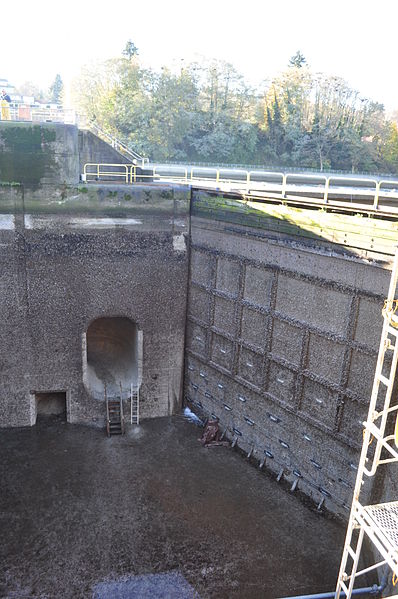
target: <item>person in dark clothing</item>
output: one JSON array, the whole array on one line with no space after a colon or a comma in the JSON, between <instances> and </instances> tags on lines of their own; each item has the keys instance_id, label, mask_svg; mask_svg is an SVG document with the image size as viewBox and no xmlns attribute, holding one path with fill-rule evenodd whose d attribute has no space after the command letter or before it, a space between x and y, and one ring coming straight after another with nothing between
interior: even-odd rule
<instances>
[{"instance_id":1,"label":"person in dark clothing","mask_svg":"<svg viewBox=\"0 0 398 599\"><path fill-rule=\"evenodd\" d=\"M9 95L8 95L4 89L3 88L2 93L1 99L7 101L9 103L11 103L11 99Z\"/></svg>"}]
</instances>

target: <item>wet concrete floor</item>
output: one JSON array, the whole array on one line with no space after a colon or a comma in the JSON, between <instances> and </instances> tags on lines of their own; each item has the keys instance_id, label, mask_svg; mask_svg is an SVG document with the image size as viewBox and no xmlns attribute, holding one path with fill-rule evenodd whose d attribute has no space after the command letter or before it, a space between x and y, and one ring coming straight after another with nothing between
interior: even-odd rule
<instances>
[{"instance_id":1,"label":"wet concrete floor","mask_svg":"<svg viewBox=\"0 0 398 599\"><path fill-rule=\"evenodd\" d=\"M334 589L345 531L336 523L302 505L298 499L281 488L275 480L246 463L242 456L226 447L205 449L197 442L202 431L180 417L145 420L139 430L122 437L106 438L104 431L53 421L39 424L30 429L0 431L0 539L0 597L24 599L92 598L96 584L150 574L176 573L202 598L253 598L274 599L281 596L328 591ZM173 599L169 592L158 596Z\"/></svg>"}]
</instances>

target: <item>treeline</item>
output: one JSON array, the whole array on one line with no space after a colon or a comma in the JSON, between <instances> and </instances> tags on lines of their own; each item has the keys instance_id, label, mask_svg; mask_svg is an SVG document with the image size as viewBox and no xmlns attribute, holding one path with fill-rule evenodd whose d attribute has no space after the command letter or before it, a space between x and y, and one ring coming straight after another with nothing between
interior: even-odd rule
<instances>
[{"instance_id":1,"label":"treeline","mask_svg":"<svg viewBox=\"0 0 398 599\"><path fill-rule=\"evenodd\" d=\"M246 164L369 172L373 171L398 173L398 124L386 118L383 105L362 97L342 79L312 72L299 52L290 61L285 71L262 89L252 89L231 64L215 61L187 64L176 73L165 67L160 72L140 67L135 44L128 42L123 57L85 68L74 84L74 97L79 109L105 129L155 161L207 162L235 164Z\"/></svg>"},{"instance_id":2,"label":"treeline","mask_svg":"<svg viewBox=\"0 0 398 599\"><path fill-rule=\"evenodd\" d=\"M60 74L57 74L54 80L48 89L44 90L31 81L26 81L15 88L15 93L19 95L33 97L37 102L44 103L52 103L61 104L63 101L63 97L64 85Z\"/></svg>"}]
</instances>

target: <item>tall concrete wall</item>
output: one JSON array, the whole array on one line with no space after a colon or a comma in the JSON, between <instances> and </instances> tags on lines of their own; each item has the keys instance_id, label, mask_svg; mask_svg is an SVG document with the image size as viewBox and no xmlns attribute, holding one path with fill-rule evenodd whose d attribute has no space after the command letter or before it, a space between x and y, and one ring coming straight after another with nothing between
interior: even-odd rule
<instances>
[{"instance_id":1,"label":"tall concrete wall","mask_svg":"<svg viewBox=\"0 0 398 599\"><path fill-rule=\"evenodd\" d=\"M0 181L22 183L26 188L37 190L43 185L76 184L79 180L78 137L78 131L76 126L51 123L40 124L4 121L0 123Z\"/></svg>"},{"instance_id":2,"label":"tall concrete wall","mask_svg":"<svg viewBox=\"0 0 398 599\"><path fill-rule=\"evenodd\" d=\"M103 399L96 398L84 384L84 349L87 327L99 317L123 317L134 321L142 335L142 363L141 410L143 417L163 416L175 412L181 405L184 338L188 267L189 193L186 189L156 186L68 187L61 199L50 185L41 189L41 196L22 187L3 185L0 189L0 312L2 316L0 331L0 426L22 426L34 424L36 416L35 394L66 391L68 421L104 424L105 406Z\"/></svg>"},{"instance_id":3,"label":"tall concrete wall","mask_svg":"<svg viewBox=\"0 0 398 599\"><path fill-rule=\"evenodd\" d=\"M297 229L288 236L279 221L263 230L237 224L238 203L230 200L229 214L214 201L207 213L202 210L205 193L196 191L193 196L191 231L191 258L186 353L185 394L193 409L219 419L221 428L246 452L292 484L298 479L298 487L318 503L323 500L330 510L346 516L350 505L362 437L362 423L367 413L382 323L381 310L388 288L390 273L387 267L392 256L385 255L374 261L364 260L359 249L338 246L329 242L330 230L309 241L307 231L299 238L296 223L287 225Z\"/></svg>"},{"instance_id":4,"label":"tall concrete wall","mask_svg":"<svg viewBox=\"0 0 398 599\"><path fill-rule=\"evenodd\" d=\"M77 184L86 163L92 163L131 164L131 162L108 144L88 130L78 130L77 126L52 123L32 123L0 121L0 182L14 182L22 184L30 190L37 190L46 185L64 185Z\"/></svg>"}]
</instances>

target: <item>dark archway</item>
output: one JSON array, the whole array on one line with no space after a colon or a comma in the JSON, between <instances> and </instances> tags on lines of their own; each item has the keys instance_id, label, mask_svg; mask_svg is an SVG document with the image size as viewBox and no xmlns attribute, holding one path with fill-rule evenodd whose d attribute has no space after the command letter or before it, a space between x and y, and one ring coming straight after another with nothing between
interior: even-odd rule
<instances>
[{"instance_id":1,"label":"dark archway","mask_svg":"<svg viewBox=\"0 0 398 599\"><path fill-rule=\"evenodd\" d=\"M136 387L139 383L139 368L141 349L140 336L137 325L126 317L101 317L89 324L85 338L84 365L84 383L94 397L103 400L105 384L106 385L108 397L119 395L121 383L123 391L130 391L131 384Z\"/></svg>"}]
</instances>

